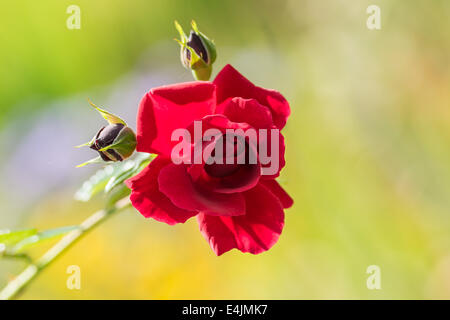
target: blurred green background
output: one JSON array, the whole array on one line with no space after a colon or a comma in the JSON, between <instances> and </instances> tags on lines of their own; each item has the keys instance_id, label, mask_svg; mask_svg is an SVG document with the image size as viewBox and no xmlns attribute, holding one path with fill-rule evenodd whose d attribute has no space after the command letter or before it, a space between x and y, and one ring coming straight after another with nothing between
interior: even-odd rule
<instances>
[{"instance_id":1,"label":"blurred green background","mask_svg":"<svg viewBox=\"0 0 450 320\"><path fill-rule=\"evenodd\" d=\"M146 91L159 85L192 80L190 73L181 67L173 20L178 20L186 29L191 19L195 19L202 30L216 41L218 53L214 73L229 62L256 84L280 90L291 103L292 114L284 132L287 140L287 165L279 180L296 201L286 213L286 225L279 242L268 252L255 256L234 251L217 258L199 232L195 219L173 227L144 218L131 209L114 217L85 238L42 274L21 297L27 299L395 299L450 298L450 2L446 0L374 1L315 0L245 1L102 0L42 1L22 0L2 3L0 13L0 229L34 227L45 229L78 223L103 205L102 196L88 203L73 201L73 193L98 167L75 169L75 165L95 155L89 150L74 150L73 146L90 139L104 123L87 104L86 97L122 116L134 126L138 103ZM2 286L25 267L23 262L0 260L0 282ZM81 7L81 30L66 29L67 8L71 3ZM371 3L381 7L381 30L368 30L366 9ZM381 267L381 290L368 290L366 269L370 264ZM66 286L68 265L78 265L81 269L81 290L69 290Z\"/></svg>"}]
</instances>

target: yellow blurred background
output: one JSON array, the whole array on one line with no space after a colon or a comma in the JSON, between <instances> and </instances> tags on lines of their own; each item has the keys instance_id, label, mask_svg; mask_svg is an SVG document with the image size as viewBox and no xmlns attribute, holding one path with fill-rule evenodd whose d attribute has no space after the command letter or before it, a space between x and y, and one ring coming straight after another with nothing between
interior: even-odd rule
<instances>
[{"instance_id":1,"label":"yellow blurred background","mask_svg":"<svg viewBox=\"0 0 450 320\"><path fill-rule=\"evenodd\" d=\"M115 216L86 237L44 272L20 297L27 299L450 299L450 2L446 0L375 1L313 0L182 1L166 0L49 0L41 1L23 0L0 4L0 229L37 227L41 230L78 223L104 205L102 196L86 204L75 201L72 194L99 166L75 169L75 165L94 156L90 150L72 149L75 145L89 140L104 123L87 105L86 97L123 117L133 126L139 100L151 87L192 80L190 73L181 66L173 21L177 20L187 28L191 19L195 19L203 32L215 40L218 52L214 74L229 62L257 85L279 90L290 101L292 113L284 133L287 141L287 164L279 180L295 200L294 206L286 212L286 225L279 242L268 252L255 256L234 251L217 258L199 232L195 218L183 225L171 226L145 219L132 209ZM0 260L0 286L26 267L21 261ZM70 30L66 28L67 6L77 4L81 10L81 30ZM366 8L373 3L381 7L381 30L368 30ZM378 265L381 270L381 290L369 290L366 285L368 265ZM70 264L81 267L81 290L69 290L66 286ZM37 257L48 245L31 253Z\"/></svg>"}]
</instances>

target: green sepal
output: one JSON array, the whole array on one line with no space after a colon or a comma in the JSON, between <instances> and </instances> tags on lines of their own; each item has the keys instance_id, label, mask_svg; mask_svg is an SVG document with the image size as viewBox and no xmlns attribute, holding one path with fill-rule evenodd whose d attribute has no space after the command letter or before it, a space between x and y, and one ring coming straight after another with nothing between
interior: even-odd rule
<instances>
[{"instance_id":1,"label":"green sepal","mask_svg":"<svg viewBox=\"0 0 450 320\"><path fill-rule=\"evenodd\" d=\"M79 148L87 146L89 146L93 145L93 144L95 141L95 136L91 141L75 146L75 148Z\"/></svg>"},{"instance_id":2,"label":"green sepal","mask_svg":"<svg viewBox=\"0 0 450 320\"><path fill-rule=\"evenodd\" d=\"M190 65L189 68L193 70L207 68L209 67L207 63L195 52L195 50L188 46L185 47L190 51L191 55Z\"/></svg>"},{"instance_id":3,"label":"green sepal","mask_svg":"<svg viewBox=\"0 0 450 320\"><path fill-rule=\"evenodd\" d=\"M186 42L183 42L177 39L173 39L176 41L180 44L181 48L181 54L180 52L182 63L185 68L193 70L201 68L207 68L208 66L204 60L197 54L195 50L188 46ZM184 59L184 49L186 49L190 51L191 56L190 61L186 61L186 59Z\"/></svg>"},{"instance_id":4,"label":"green sepal","mask_svg":"<svg viewBox=\"0 0 450 320\"><path fill-rule=\"evenodd\" d=\"M179 23L176 20L174 21L175 27L179 33L180 35L181 41L184 42L188 39L187 38L186 34L185 34L183 29Z\"/></svg>"},{"instance_id":5,"label":"green sepal","mask_svg":"<svg viewBox=\"0 0 450 320\"><path fill-rule=\"evenodd\" d=\"M112 154L108 152L102 152L103 155L107 157L107 158L113 162L117 162L121 160L122 159L120 159L116 157ZM104 162L103 158L102 161L103 162Z\"/></svg>"},{"instance_id":6,"label":"green sepal","mask_svg":"<svg viewBox=\"0 0 450 320\"><path fill-rule=\"evenodd\" d=\"M124 120L123 120L119 117L97 106L89 99L88 100L89 104L100 113L105 120L108 121L109 124L122 124L126 126L126 124Z\"/></svg>"},{"instance_id":7,"label":"green sepal","mask_svg":"<svg viewBox=\"0 0 450 320\"><path fill-rule=\"evenodd\" d=\"M104 162L99 155L98 157L91 159L83 163L76 166L76 168L79 168L89 164L98 163L102 163Z\"/></svg>"},{"instance_id":8,"label":"green sepal","mask_svg":"<svg viewBox=\"0 0 450 320\"><path fill-rule=\"evenodd\" d=\"M207 49L207 51L209 55L209 65L212 65L215 61L217 57L216 47L214 41L208 38L206 35L199 31L198 26L194 20L192 20L191 23L192 28L194 31L202 40Z\"/></svg>"}]
</instances>

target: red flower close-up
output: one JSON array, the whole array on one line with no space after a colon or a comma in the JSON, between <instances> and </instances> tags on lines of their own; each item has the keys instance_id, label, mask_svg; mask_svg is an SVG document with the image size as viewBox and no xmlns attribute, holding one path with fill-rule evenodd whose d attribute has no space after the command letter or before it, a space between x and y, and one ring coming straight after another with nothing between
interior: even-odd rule
<instances>
[{"instance_id":1,"label":"red flower close-up","mask_svg":"<svg viewBox=\"0 0 450 320\"><path fill-rule=\"evenodd\" d=\"M284 227L284 209L291 207L294 202L275 179L285 164L284 157L285 146L283 136L279 133L285 125L290 112L289 104L279 92L255 86L231 66L227 65L219 73L213 82L201 81L176 84L152 89L143 98L140 104L137 119L137 151L156 154L156 158L140 173L126 182L132 192L130 198L133 205L142 215L171 225L183 223L195 215L201 232L216 254L220 255L234 248L244 252L258 254L268 250L276 243ZM172 136L178 128L194 133L199 122L202 136L212 129L220 134L200 145L202 156L195 161L196 156L190 156L188 163L174 160L174 150L178 143ZM220 149L229 146L228 132L232 129L240 139L245 161L224 161L208 162L208 158L217 158L216 150L220 141ZM255 135L257 140L249 141L250 132L261 132L265 130L276 134ZM198 147L198 140L191 142L192 150ZM178 160L186 158L186 154L181 153ZM250 154L256 161L249 161ZM238 143L234 140L234 148Z\"/></svg>"},{"instance_id":2,"label":"red flower close-up","mask_svg":"<svg viewBox=\"0 0 450 320\"><path fill-rule=\"evenodd\" d=\"M108 11L101 1L63 1L4 1L0 33L3 46L0 63L5 78L0 89L0 111L2 148L0 190L0 300L89 300L172 300L176 303L151 302L152 313L161 312L170 318L217 318L257 316L275 318L280 312L300 310L294 299L450 299L450 166L450 90L450 69L443 53L449 51L450 1L378 1L345 5L335 1L160 1L107 1Z\"/></svg>"}]
</instances>

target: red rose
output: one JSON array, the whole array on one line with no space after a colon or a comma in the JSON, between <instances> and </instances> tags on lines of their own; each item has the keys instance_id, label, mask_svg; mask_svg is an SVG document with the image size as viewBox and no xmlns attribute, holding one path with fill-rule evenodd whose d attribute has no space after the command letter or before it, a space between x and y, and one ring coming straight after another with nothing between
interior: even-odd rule
<instances>
[{"instance_id":1,"label":"red rose","mask_svg":"<svg viewBox=\"0 0 450 320\"><path fill-rule=\"evenodd\" d=\"M137 151L158 154L146 169L126 182L132 191L130 198L133 205L141 214L169 224L183 223L188 219L196 215L202 233L216 254L220 255L234 248L255 254L268 250L276 243L284 225L284 208L290 207L293 201L275 180L284 164L284 140L279 131L283 128L290 113L289 104L279 92L255 86L228 64L212 83L199 81L155 88L145 95L140 104L137 121ZM195 137L182 143L172 137L177 129ZM196 133L202 134L200 140ZM235 152L228 154L228 149Z\"/></svg>"}]
</instances>

